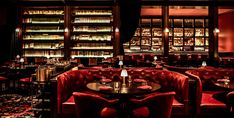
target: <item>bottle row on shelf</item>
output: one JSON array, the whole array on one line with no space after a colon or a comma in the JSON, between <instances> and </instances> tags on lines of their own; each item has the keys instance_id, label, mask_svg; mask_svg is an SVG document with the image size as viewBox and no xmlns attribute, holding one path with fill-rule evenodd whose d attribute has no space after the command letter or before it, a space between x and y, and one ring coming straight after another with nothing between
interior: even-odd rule
<instances>
[{"instance_id":1,"label":"bottle row on shelf","mask_svg":"<svg viewBox=\"0 0 234 118\"><path fill-rule=\"evenodd\" d=\"M83 17L78 17L80 18L76 18L74 19L74 23L110 23L114 20L110 17L87 17L89 18Z\"/></svg>"},{"instance_id":2,"label":"bottle row on shelf","mask_svg":"<svg viewBox=\"0 0 234 118\"><path fill-rule=\"evenodd\" d=\"M64 23L64 20L59 18L26 18L22 20L23 23L27 23L38 24L57 24Z\"/></svg>"},{"instance_id":3,"label":"bottle row on shelf","mask_svg":"<svg viewBox=\"0 0 234 118\"><path fill-rule=\"evenodd\" d=\"M79 27L73 27L73 31L76 32L112 32L113 30L113 28L112 27L102 26L81 26Z\"/></svg>"},{"instance_id":4,"label":"bottle row on shelf","mask_svg":"<svg viewBox=\"0 0 234 118\"><path fill-rule=\"evenodd\" d=\"M98 49L104 49L108 48L109 50L109 48L113 49L113 46L111 46L106 43L78 43L74 44L74 47L79 47L83 49L85 49L85 47L90 47L86 49L93 48L98 48L96 49L100 48Z\"/></svg>"},{"instance_id":5,"label":"bottle row on shelf","mask_svg":"<svg viewBox=\"0 0 234 118\"><path fill-rule=\"evenodd\" d=\"M192 28L173 28L173 32L172 29L169 29L169 36L172 36L172 33L174 33L174 36L179 37L185 36L189 37L193 36L208 36L209 34L208 29L207 27L204 31L204 28L195 28L195 32L194 33L194 29ZM162 29L160 28L152 28L152 36L162 36ZM151 29L149 28L142 28L141 36L151 36ZM134 37L135 36L140 36L140 30L136 30ZM193 34L195 33L195 35Z\"/></svg>"},{"instance_id":6,"label":"bottle row on shelf","mask_svg":"<svg viewBox=\"0 0 234 118\"><path fill-rule=\"evenodd\" d=\"M36 34L34 35L25 35L23 36L23 40L64 40L64 36L62 35L57 35L43 34Z\"/></svg>"},{"instance_id":7,"label":"bottle row on shelf","mask_svg":"<svg viewBox=\"0 0 234 118\"><path fill-rule=\"evenodd\" d=\"M30 26L25 28L25 32L64 32L64 28L59 26Z\"/></svg>"},{"instance_id":8,"label":"bottle row on shelf","mask_svg":"<svg viewBox=\"0 0 234 118\"><path fill-rule=\"evenodd\" d=\"M41 15L64 15L64 11L62 10L24 10L23 14L26 15L38 15L36 14Z\"/></svg>"},{"instance_id":9,"label":"bottle row on shelf","mask_svg":"<svg viewBox=\"0 0 234 118\"><path fill-rule=\"evenodd\" d=\"M101 35L94 35L88 34L86 35L82 34L80 35L74 35L70 38L73 40L83 40L98 41L111 41L112 37L112 35L105 35L107 34Z\"/></svg>"},{"instance_id":10,"label":"bottle row on shelf","mask_svg":"<svg viewBox=\"0 0 234 118\"><path fill-rule=\"evenodd\" d=\"M112 15L112 10L75 10L74 13L76 15Z\"/></svg>"},{"instance_id":11,"label":"bottle row on shelf","mask_svg":"<svg viewBox=\"0 0 234 118\"><path fill-rule=\"evenodd\" d=\"M23 49L60 49L64 47L64 43L25 43L23 47L25 48Z\"/></svg>"},{"instance_id":12,"label":"bottle row on shelf","mask_svg":"<svg viewBox=\"0 0 234 118\"><path fill-rule=\"evenodd\" d=\"M72 51L71 54L71 56L78 57L113 57L113 53L108 51Z\"/></svg>"},{"instance_id":13,"label":"bottle row on shelf","mask_svg":"<svg viewBox=\"0 0 234 118\"><path fill-rule=\"evenodd\" d=\"M207 19L203 20L205 19L185 19L181 18L177 19L174 18L170 19L169 20L169 24L167 24L171 27L186 27L184 28L188 27L186 28L193 27L208 27L208 21ZM149 18L142 18L141 21L141 26L153 26L162 27L162 21L161 19Z\"/></svg>"},{"instance_id":14,"label":"bottle row on shelf","mask_svg":"<svg viewBox=\"0 0 234 118\"><path fill-rule=\"evenodd\" d=\"M60 50L52 50L46 51L32 50L25 50L24 52L24 56L27 57L49 57L47 56L52 57L63 57L64 56L64 52Z\"/></svg>"}]
</instances>

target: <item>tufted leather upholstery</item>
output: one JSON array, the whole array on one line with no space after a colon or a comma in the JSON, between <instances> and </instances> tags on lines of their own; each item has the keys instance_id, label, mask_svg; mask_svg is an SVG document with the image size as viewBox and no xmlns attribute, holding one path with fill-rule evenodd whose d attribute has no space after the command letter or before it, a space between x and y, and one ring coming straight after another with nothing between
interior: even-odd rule
<instances>
[{"instance_id":1,"label":"tufted leather upholstery","mask_svg":"<svg viewBox=\"0 0 234 118\"><path fill-rule=\"evenodd\" d=\"M166 92L164 93L154 93L142 99L134 99L134 98L129 101L133 103L134 104L136 104L140 105L140 108L137 108L132 111L133 113L133 118L146 118L150 117L155 118L170 118L172 109L173 98L175 94L175 92Z\"/></svg>"},{"instance_id":2,"label":"tufted leather upholstery","mask_svg":"<svg viewBox=\"0 0 234 118\"><path fill-rule=\"evenodd\" d=\"M93 81L96 79L106 78L115 80L119 80L121 77L120 78L121 69L117 68L106 68L104 69L89 69L79 70L69 71L62 74L57 77L57 99L58 113L63 113L68 111L74 111L74 109L72 110L71 107L67 107L71 110L64 109L66 105L66 101L73 99L69 97L71 97L73 92L78 91L87 92L91 93L93 91L89 91L86 87L86 83ZM137 79L142 78L147 79L150 81L158 82L162 86L160 90L161 91L165 92L170 91L175 91L176 93L175 98L173 104L173 110L174 110L178 113L183 113L187 114L189 105L188 102L188 77L182 74L175 72L163 70L158 70L151 68L127 68L128 73L131 78L133 79ZM68 105L76 105L73 103L75 102L67 104Z\"/></svg>"},{"instance_id":3,"label":"tufted leather upholstery","mask_svg":"<svg viewBox=\"0 0 234 118\"><path fill-rule=\"evenodd\" d=\"M186 74L192 78L196 80L196 98L195 102L196 108L196 112L197 114L201 114L207 112L208 109L220 109L226 112L227 108L226 104L224 102L214 98L214 96L216 96L224 92L224 90L214 85L212 82L214 80L220 79L224 77L225 76L229 76L230 78L234 78L234 69L226 69L220 68L204 67L206 68L202 68L191 70L186 71ZM224 98L225 100L225 95Z\"/></svg>"},{"instance_id":4,"label":"tufted leather upholstery","mask_svg":"<svg viewBox=\"0 0 234 118\"><path fill-rule=\"evenodd\" d=\"M90 94L79 92L74 92L73 95L75 102L76 109L75 113L77 114L76 117L79 118L113 118L117 116L117 111L115 109L107 107L109 106L118 103L118 101L117 99L113 100L109 100L102 97L94 94Z\"/></svg>"},{"instance_id":5,"label":"tufted leather upholstery","mask_svg":"<svg viewBox=\"0 0 234 118\"><path fill-rule=\"evenodd\" d=\"M229 92L227 95L227 99L229 104L230 112L231 110L233 117L234 115L234 91Z\"/></svg>"}]
</instances>

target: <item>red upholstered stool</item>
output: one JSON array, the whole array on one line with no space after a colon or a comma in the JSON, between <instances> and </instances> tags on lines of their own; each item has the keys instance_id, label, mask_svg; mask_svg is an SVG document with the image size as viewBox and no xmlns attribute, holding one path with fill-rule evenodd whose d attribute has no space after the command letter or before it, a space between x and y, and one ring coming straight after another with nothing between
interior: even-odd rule
<instances>
[{"instance_id":1,"label":"red upholstered stool","mask_svg":"<svg viewBox=\"0 0 234 118\"><path fill-rule=\"evenodd\" d=\"M5 89L9 87L9 82L8 78L1 76L0 77L0 92L5 90Z\"/></svg>"},{"instance_id":2,"label":"red upholstered stool","mask_svg":"<svg viewBox=\"0 0 234 118\"><path fill-rule=\"evenodd\" d=\"M27 77L19 79L19 88L22 90L26 90L26 92L30 92L31 88L30 87L32 81L32 77Z\"/></svg>"}]
</instances>

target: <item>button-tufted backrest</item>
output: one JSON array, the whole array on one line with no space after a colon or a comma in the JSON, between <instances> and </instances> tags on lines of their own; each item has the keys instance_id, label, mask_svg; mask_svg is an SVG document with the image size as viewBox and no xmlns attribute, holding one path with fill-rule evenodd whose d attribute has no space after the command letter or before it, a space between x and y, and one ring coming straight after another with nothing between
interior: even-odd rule
<instances>
[{"instance_id":1,"label":"button-tufted backrest","mask_svg":"<svg viewBox=\"0 0 234 118\"><path fill-rule=\"evenodd\" d=\"M128 75L131 76L132 79L146 79L149 81L153 81L158 83L163 87L159 90L164 91L175 91L176 93L175 98L179 100L179 101L183 103L185 100L187 103L188 97L188 77L182 74L176 72L164 70L160 70L145 68L128 68L127 71L128 71ZM116 82L117 80L121 78L120 73L121 73L121 69L113 68L111 69L104 69L93 71L94 70L89 70L89 73L92 75L96 77L103 78L115 79ZM96 73L99 72L98 74Z\"/></svg>"}]
</instances>

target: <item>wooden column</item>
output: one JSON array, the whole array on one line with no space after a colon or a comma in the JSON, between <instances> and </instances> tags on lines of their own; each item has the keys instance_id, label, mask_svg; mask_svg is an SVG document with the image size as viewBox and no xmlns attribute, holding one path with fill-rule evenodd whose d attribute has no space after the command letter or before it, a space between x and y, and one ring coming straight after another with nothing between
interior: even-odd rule
<instances>
[{"instance_id":1,"label":"wooden column","mask_svg":"<svg viewBox=\"0 0 234 118\"><path fill-rule=\"evenodd\" d=\"M70 24L71 20L71 7L69 6L65 6L64 9L64 31L65 29L64 34L64 59L66 59L66 60L70 58L70 48L69 50L70 46L70 43L69 43L71 39L70 37L72 36L70 36L71 30Z\"/></svg>"},{"instance_id":2,"label":"wooden column","mask_svg":"<svg viewBox=\"0 0 234 118\"><path fill-rule=\"evenodd\" d=\"M163 33L162 37L163 41L163 48L164 46L163 51L163 55L166 59L168 57L169 53L169 32L166 31L169 31L169 10L169 6L162 6L162 24L163 30L162 28L163 32L161 33ZM168 30L166 30L167 28Z\"/></svg>"},{"instance_id":3,"label":"wooden column","mask_svg":"<svg viewBox=\"0 0 234 118\"><path fill-rule=\"evenodd\" d=\"M215 64L215 63L218 59L219 58L218 53L218 32L214 32L216 31L217 28L218 30L218 7L214 4L212 5L211 6L210 4L208 13L209 15L209 61L208 65L210 63L211 65ZM215 2L215 1L216 0L212 1Z\"/></svg>"},{"instance_id":4,"label":"wooden column","mask_svg":"<svg viewBox=\"0 0 234 118\"><path fill-rule=\"evenodd\" d=\"M112 42L113 42L113 50L114 48L113 55L114 57L118 55L119 55L120 51L120 44L121 46L120 39L120 31L119 33L120 25L120 11L119 0L116 0L115 3L114 7L113 8L113 14L114 18L113 16L114 21L113 19L114 23L113 31L114 35L114 38Z\"/></svg>"}]
</instances>

